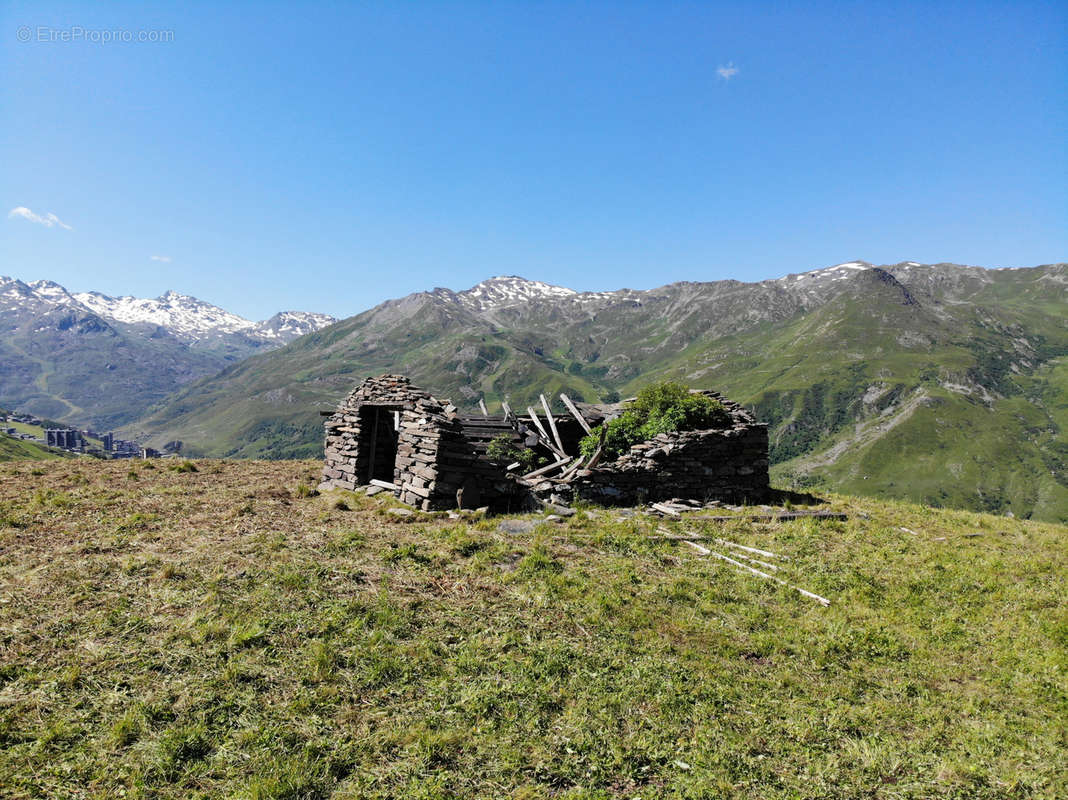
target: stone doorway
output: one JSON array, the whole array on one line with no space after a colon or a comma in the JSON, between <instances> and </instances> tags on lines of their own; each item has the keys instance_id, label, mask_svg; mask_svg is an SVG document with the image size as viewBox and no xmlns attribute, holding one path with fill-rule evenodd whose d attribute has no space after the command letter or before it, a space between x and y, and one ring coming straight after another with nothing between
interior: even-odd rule
<instances>
[{"instance_id":1,"label":"stone doorway","mask_svg":"<svg viewBox=\"0 0 1068 800\"><path fill-rule=\"evenodd\" d=\"M401 406L396 406L367 404L360 408L360 434L358 448L361 455L357 476L357 485L364 485L375 479L391 483L394 481L397 454L399 421Z\"/></svg>"}]
</instances>

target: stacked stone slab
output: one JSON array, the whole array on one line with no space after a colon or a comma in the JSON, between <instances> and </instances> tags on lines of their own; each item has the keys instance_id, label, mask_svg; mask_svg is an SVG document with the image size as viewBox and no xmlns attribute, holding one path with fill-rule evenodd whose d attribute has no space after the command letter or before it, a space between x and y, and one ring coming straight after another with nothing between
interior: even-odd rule
<instances>
[{"instance_id":1,"label":"stacked stone slab","mask_svg":"<svg viewBox=\"0 0 1068 800\"><path fill-rule=\"evenodd\" d=\"M613 461L600 464L594 469L581 472L570 482L573 496L593 502L630 505L676 498L703 500L717 499L734 502L760 502L769 494L768 426L756 422L751 413L742 406L713 391L700 392L719 401L731 415L730 424L724 428L659 434L652 439L633 446L630 451Z\"/></svg>"},{"instance_id":2,"label":"stacked stone slab","mask_svg":"<svg viewBox=\"0 0 1068 800\"><path fill-rule=\"evenodd\" d=\"M398 412L399 420L393 477L394 493L401 501L424 510L506 504L517 492L518 486L501 468L485 456L485 444L451 403L440 401L412 384L405 376L385 375L377 378L369 378L352 392L326 422L325 461L320 489L340 488L354 490L369 471L367 446L361 447L363 419L360 411L368 406Z\"/></svg>"},{"instance_id":3,"label":"stacked stone slab","mask_svg":"<svg viewBox=\"0 0 1068 800\"><path fill-rule=\"evenodd\" d=\"M723 430L703 430L661 434L646 442L633 446L630 451L615 460L579 474L570 484L575 497L597 503L630 505L676 498L704 500L718 499L733 502L760 502L769 492L767 425L752 423L741 423Z\"/></svg>"},{"instance_id":4,"label":"stacked stone slab","mask_svg":"<svg viewBox=\"0 0 1068 800\"><path fill-rule=\"evenodd\" d=\"M363 421L360 411L366 406L397 410L401 416L397 432L397 456L393 474L398 496L414 505L423 505L422 501L430 498L435 483L437 446L440 439L440 431L451 424L444 405L424 391L412 385L406 377L395 375L384 375L377 378L369 378L354 389L325 424L326 434L324 449L325 461L320 488L339 488L353 490L362 483L360 476L366 473L370 454L360 445Z\"/></svg>"}]
</instances>

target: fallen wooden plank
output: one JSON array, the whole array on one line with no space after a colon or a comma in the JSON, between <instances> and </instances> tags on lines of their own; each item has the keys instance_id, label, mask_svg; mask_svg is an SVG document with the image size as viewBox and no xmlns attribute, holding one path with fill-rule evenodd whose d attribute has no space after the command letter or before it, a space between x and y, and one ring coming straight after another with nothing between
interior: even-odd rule
<instances>
[{"instance_id":1,"label":"fallen wooden plank","mask_svg":"<svg viewBox=\"0 0 1068 800\"><path fill-rule=\"evenodd\" d=\"M539 399L545 411L548 423L553 435L554 440L561 452L566 452L557 428L555 422L555 420L544 394L540 394Z\"/></svg>"},{"instance_id":2,"label":"fallen wooden plank","mask_svg":"<svg viewBox=\"0 0 1068 800\"><path fill-rule=\"evenodd\" d=\"M773 552L739 544L718 538L714 540L719 544L738 549L755 554L771 558L777 558L789 561L788 557L782 556Z\"/></svg>"},{"instance_id":3,"label":"fallen wooden plank","mask_svg":"<svg viewBox=\"0 0 1068 800\"><path fill-rule=\"evenodd\" d=\"M546 447L561 457L565 457L567 454L562 449L558 449L555 443L551 440L532 406L528 406L527 409L533 423L540 434L539 438Z\"/></svg>"},{"instance_id":4,"label":"fallen wooden plank","mask_svg":"<svg viewBox=\"0 0 1068 800\"><path fill-rule=\"evenodd\" d=\"M680 512L662 503L651 503L651 508L669 516L677 518L681 516Z\"/></svg>"},{"instance_id":5,"label":"fallen wooden plank","mask_svg":"<svg viewBox=\"0 0 1068 800\"><path fill-rule=\"evenodd\" d=\"M584 466L583 469L587 470L592 469L598 464L602 455L602 447L599 446L589 460Z\"/></svg>"},{"instance_id":6,"label":"fallen wooden plank","mask_svg":"<svg viewBox=\"0 0 1068 800\"><path fill-rule=\"evenodd\" d=\"M687 540L683 540L683 543L687 545L693 549L701 555L706 556L711 554L713 552L711 550L700 545L692 541Z\"/></svg>"},{"instance_id":7,"label":"fallen wooden plank","mask_svg":"<svg viewBox=\"0 0 1068 800\"><path fill-rule=\"evenodd\" d=\"M700 541L711 540L721 545L743 550L758 555L771 558L776 558L784 560L789 560L789 558L772 552L742 545L725 540L695 533L676 534L663 527L658 527L657 530L661 538L678 541Z\"/></svg>"},{"instance_id":8,"label":"fallen wooden plank","mask_svg":"<svg viewBox=\"0 0 1068 800\"><path fill-rule=\"evenodd\" d=\"M720 522L738 521L753 522L768 522L791 521L803 519L811 519L837 521L848 521L848 515L843 513L819 511L820 512L792 512L740 515L726 515L704 516L699 517L699 521Z\"/></svg>"},{"instance_id":9,"label":"fallen wooden plank","mask_svg":"<svg viewBox=\"0 0 1068 800\"><path fill-rule=\"evenodd\" d=\"M558 477L558 479L562 480L569 477L573 473L581 466L584 460L582 456L578 456Z\"/></svg>"},{"instance_id":10,"label":"fallen wooden plank","mask_svg":"<svg viewBox=\"0 0 1068 800\"><path fill-rule=\"evenodd\" d=\"M756 564L776 572L780 569L780 566L748 556L742 553L733 553L737 557Z\"/></svg>"},{"instance_id":11,"label":"fallen wooden plank","mask_svg":"<svg viewBox=\"0 0 1068 800\"><path fill-rule=\"evenodd\" d=\"M815 600L825 606L829 606L831 601L828 599L808 591L792 585L777 577L761 571L740 562L730 557L714 551L709 551L709 555L725 561L765 579L771 580L796 591L805 596Z\"/></svg>"},{"instance_id":12,"label":"fallen wooden plank","mask_svg":"<svg viewBox=\"0 0 1068 800\"><path fill-rule=\"evenodd\" d=\"M532 406L528 406L527 409L528 414L536 428L544 439L548 440L548 433L542 425L540 420Z\"/></svg>"},{"instance_id":13,"label":"fallen wooden plank","mask_svg":"<svg viewBox=\"0 0 1068 800\"><path fill-rule=\"evenodd\" d=\"M581 413L566 394L561 393L560 397L565 406L572 415L578 422L587 434L592 434L592 429Z\"/></svg>"},{"instance_id":14,"label":"fallen wooden plank","mask_svg":"<svg viewBox=\"0 0 1068 800\"><path fill-rule=\"evenodd\" d=\"M371 479L368 484L390 490L396 490L397 488L395 484L390 482L383 481L378 479Z\"/></svg>"},{"instance_id":15,"label":"fallen wooden plank","mask_svg":"<svg viewBox=\"0 0 1068 800\"><path fill-rule=\"evenodd\" d=\"M525 480L542 475L570 461L571 457L568 456L557 461L526 474L521 477Z\"/></svg>"}]
</instances>

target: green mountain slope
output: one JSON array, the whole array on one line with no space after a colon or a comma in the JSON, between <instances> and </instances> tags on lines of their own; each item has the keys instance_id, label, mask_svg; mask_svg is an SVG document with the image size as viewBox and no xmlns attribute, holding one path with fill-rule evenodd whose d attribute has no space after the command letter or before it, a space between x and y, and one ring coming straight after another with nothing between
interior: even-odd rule
<instances>
[{"instance_id":1,"label":"green mountain slope","mask_svg":"<svg viewBox=\"0 0 1068 800\"><path fill-rule=\"evenodd\" d=\"M0 396L13 407L63 421L68 420L105 429L135 417L179 386L197 377L215 373L225 362L215 355L195 352L167 335L155 338L132 334L128 326L111 322L88 311L58 308L12 321L0 341Z\"/></svg>"},{"instance_id":2,"label":"green mountain slope","mask_svg":"<svg viewBox=\"0 0 1068 800\"><path fill-rule=\"evenodd\" d=\"M73 424L105 429L140 418L150 406L194 379L216 373L221 368L252 353L266 351L296 337L301 332L318 329L333 318L301 312L281 312L265 322L253 323L195 298L172 292L150 301L129 297L115 298L93 292L73 295L54 281L35 281L30 284L0 275L0 402L27 412Z\"/></svg>"},{"instance_id":3,"label":"green mountain slope","mask_svg":"<svg viewBox=\"0 0 1068 800\"><path fill-rule=\"evenodd\" d=\"M386 371L403 372L439 395L471 408L482 395L491 405L505 398L520 408L542 393L592 400L630 394L647 381L668 376L720 390L753 407L772 427L772 458L779 481L1054 519L1068 519L1068 480L1065 468L1065 358L1068 354L1068 278L1064 264L1013 270L990 270L954 265L901 264L882 268L854 263L751 285L732 281L674 284L645 292L554 294L522 279L494 279L461 294L440 289L390 302L188 386L126 432L147 434L157 444L177 437L200 454L236 456L316 456L321 445L320 409L329 409L361 378Z\"/></svg>"},{"instance_id":4,"label":"green mountain slope","mask_svg":"<svg viewBox=\"0 0 1068 800\"><path fill-rule=\"evenodd\" d=\"M57 452L32 442L18 439L0 434L0 461L51 459L61 457Z\"/></svg>"}]
</instances>

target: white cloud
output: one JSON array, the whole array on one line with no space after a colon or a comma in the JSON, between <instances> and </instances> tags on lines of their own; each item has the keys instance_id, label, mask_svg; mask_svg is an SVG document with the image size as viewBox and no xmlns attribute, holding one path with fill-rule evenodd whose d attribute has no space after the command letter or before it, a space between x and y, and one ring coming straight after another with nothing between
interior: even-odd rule
<instances>
[{"instance_id":1,"label":"white cloud","mask_svg":"<svg viewBox=\"0 0 1068 800\"><path fill-rule=\"evenodd\" d=\"M73 228L60 220L56 215L50 212L42 216L37 214L25 207L17 207L8 212L8 219L21 218L50 228L57 226L67 230L73 230Z\"/></svg>"},{"instance_id":2,"label":"white cloud","mask_svg":"<svg viewBox=\"0 0 1068 800\"><path fill-rule=\"evenodd\" d=\"M728 82L733 77L738 74L739 69L733 65L733 62L729 62L727 66L720 66L716 71L720 78Z\"/></svg>"},{"instance_id":3,"label":"white cloud","mask_svg":"<svg viewBox=\"0 0 1068 800\"><path fill-rule=\"evenodd\" d=\"M149 260L165 263L170 263L172 259L168 256L158 255L151 255Z\"/></svg>"}]
</instances>

